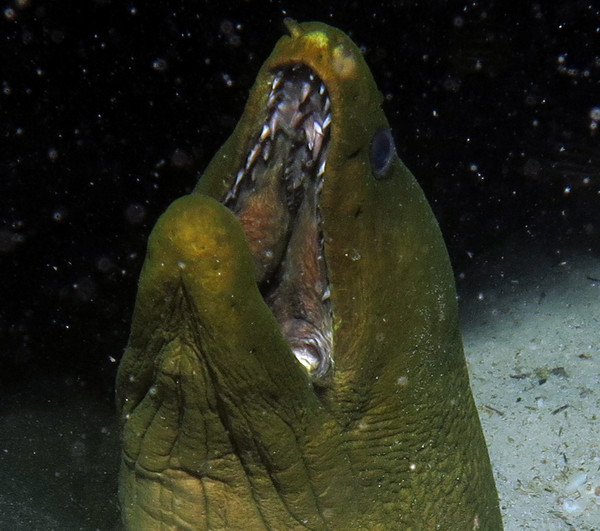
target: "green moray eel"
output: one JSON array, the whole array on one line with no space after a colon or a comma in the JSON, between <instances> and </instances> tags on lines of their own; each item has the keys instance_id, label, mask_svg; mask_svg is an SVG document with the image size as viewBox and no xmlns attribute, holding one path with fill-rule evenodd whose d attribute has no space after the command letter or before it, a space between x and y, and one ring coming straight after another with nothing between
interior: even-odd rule
<instances>
[{"instance_id":1,"label":"green moray eel","mask_svg":"<svg viewBox=\"0 0 600 531\"><path fill-rule=\"evenodd\" d=\"M490 461L471 392L460 336L453 276L441 233L420 187L396 154L388 123L380 107L383 99L360 52L344 33L321 23L285 21L291 36L282 37L259 73L240 122L209 165L193 192L175 201L159 219L151 235L141 276L129 342L117 374L117 400L123 438L119 498L124 528L137 530L172 529L240 530L329 529L499 530L502 525Z\"/></svg>"}]
</instances>

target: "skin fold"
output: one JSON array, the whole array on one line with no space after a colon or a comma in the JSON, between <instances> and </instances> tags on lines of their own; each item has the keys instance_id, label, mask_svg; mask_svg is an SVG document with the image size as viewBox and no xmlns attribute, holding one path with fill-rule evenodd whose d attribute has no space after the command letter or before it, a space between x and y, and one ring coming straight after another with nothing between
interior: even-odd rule
<instances>
[{"instance_id":1,"label":"skin fold","mask_svg":"<svg viewBox=\"0 0 600 531\"><path fill-rule=\"evenodd\" d=\"M117 403L121 421L123 450L118 493L125 529L331 529L502 530L496 490L485 443L470 388L460 335L453 274L438 225L416 180L386 143L389 125L381 109L382 97L358 48L340 31L323 24L286 22L291 35L282 37L260 71L239 124L212 161L192 193L175 201L158 221L152 233L140 279L130 338L117 374ZM296 357L280 322L293 323L294 311L264 299L263 279L282 257L288 216L266 184L242 216L226 206L227 196L264 120L274 73L295 64L305 65L323 81L331 102L331 127L322 188L296 212L298 220L285 262L289 271L279 291L291 300L305 296L299 286L311 275L329 283L329 302L316 304L318 317L331 331L331 363L315 378ZM262 234L275 254L261 260L252 231ZM322 240L322 260L304 256L319 233ZM276 180L278 167L264 178Z\"/></svg>"}]
</instances>

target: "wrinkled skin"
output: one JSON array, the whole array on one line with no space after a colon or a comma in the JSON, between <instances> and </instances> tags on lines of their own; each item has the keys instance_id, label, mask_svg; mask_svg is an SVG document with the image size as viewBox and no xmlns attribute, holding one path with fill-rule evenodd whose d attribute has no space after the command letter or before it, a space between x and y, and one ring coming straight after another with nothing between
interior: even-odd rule
<instances>
[{"instance_id":1,"label":"wrinkled skin","mask_svg":"<svg viewBox=\"0 0 600 531\"><path fill-rule=\"evenodd\" d=\"M381 109L382 97L358 49L344 33L320 23L287 24L292 35L281 38L260 72L239 125L211 163L192 194L176 200L159 219L151 235L140 281L130 339L117 374L117 401L123 431L119 497L125 529L403 529L502 530L497 496L485 443L470 389L459 330L453 274L437 223L415 178L394 154L383 175L374 176L371 148L375 133L389 126ZM257 284L257 266L245 228L223 201L249 151L249 141L264 120L264 109L274 70L296 62L309 66L326 85L331 101L331 135L319 205L324 256L329 284L333 364L322 381L316 381L296 357Z\"/></svg>"}]
</instances>

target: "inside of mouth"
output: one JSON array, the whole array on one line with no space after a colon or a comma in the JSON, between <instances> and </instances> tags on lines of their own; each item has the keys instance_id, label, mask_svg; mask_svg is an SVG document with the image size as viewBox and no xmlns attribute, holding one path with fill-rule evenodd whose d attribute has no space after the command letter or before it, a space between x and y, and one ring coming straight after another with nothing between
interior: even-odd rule
<instances>
[{"instance_id":1,"label":"inside of mouth","mask_svg":"<svg viewBox=\"0 0 600 531\"><path fill-rule=\"evenodd\" d=\"M254 259L257 282L264 298L276 317L291 349L315 382L323 381L332 366L332 326L330 294L324 250L319 196L324 182L331 126L331 103L325 85L312 70L303 65L295 64L274 72L262 124L258 124L254 138L250 139L246 155L223 202L235 213L244 228Z\"/></svg>"}]
</instances>

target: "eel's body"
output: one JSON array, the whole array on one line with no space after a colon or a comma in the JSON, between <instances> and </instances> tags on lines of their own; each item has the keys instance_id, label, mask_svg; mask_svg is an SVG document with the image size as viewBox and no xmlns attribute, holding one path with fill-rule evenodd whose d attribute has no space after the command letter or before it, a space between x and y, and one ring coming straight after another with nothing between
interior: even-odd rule
<instances>
[{"instance_id":1,"label":"eel's body","mask_svg":"<svg viewBox=\"0 0 600 531\"><path fill-rule=\"evenodd\" d=\"M117 376L117 399L122 425L122 458L119 493L123 524L128 529L400 529L497 530L502 528L495 486L481 428L470 390L459 330L453 276L441 234L420 187L395 153L387 121L380 107L382 98L357 47L340 31L320 23L287 22L291 35L281 38L260 72L238 126L210 164L193 193L174 202L154 227L140 280L130 339Z\"/></svg>"}]
</instances>

